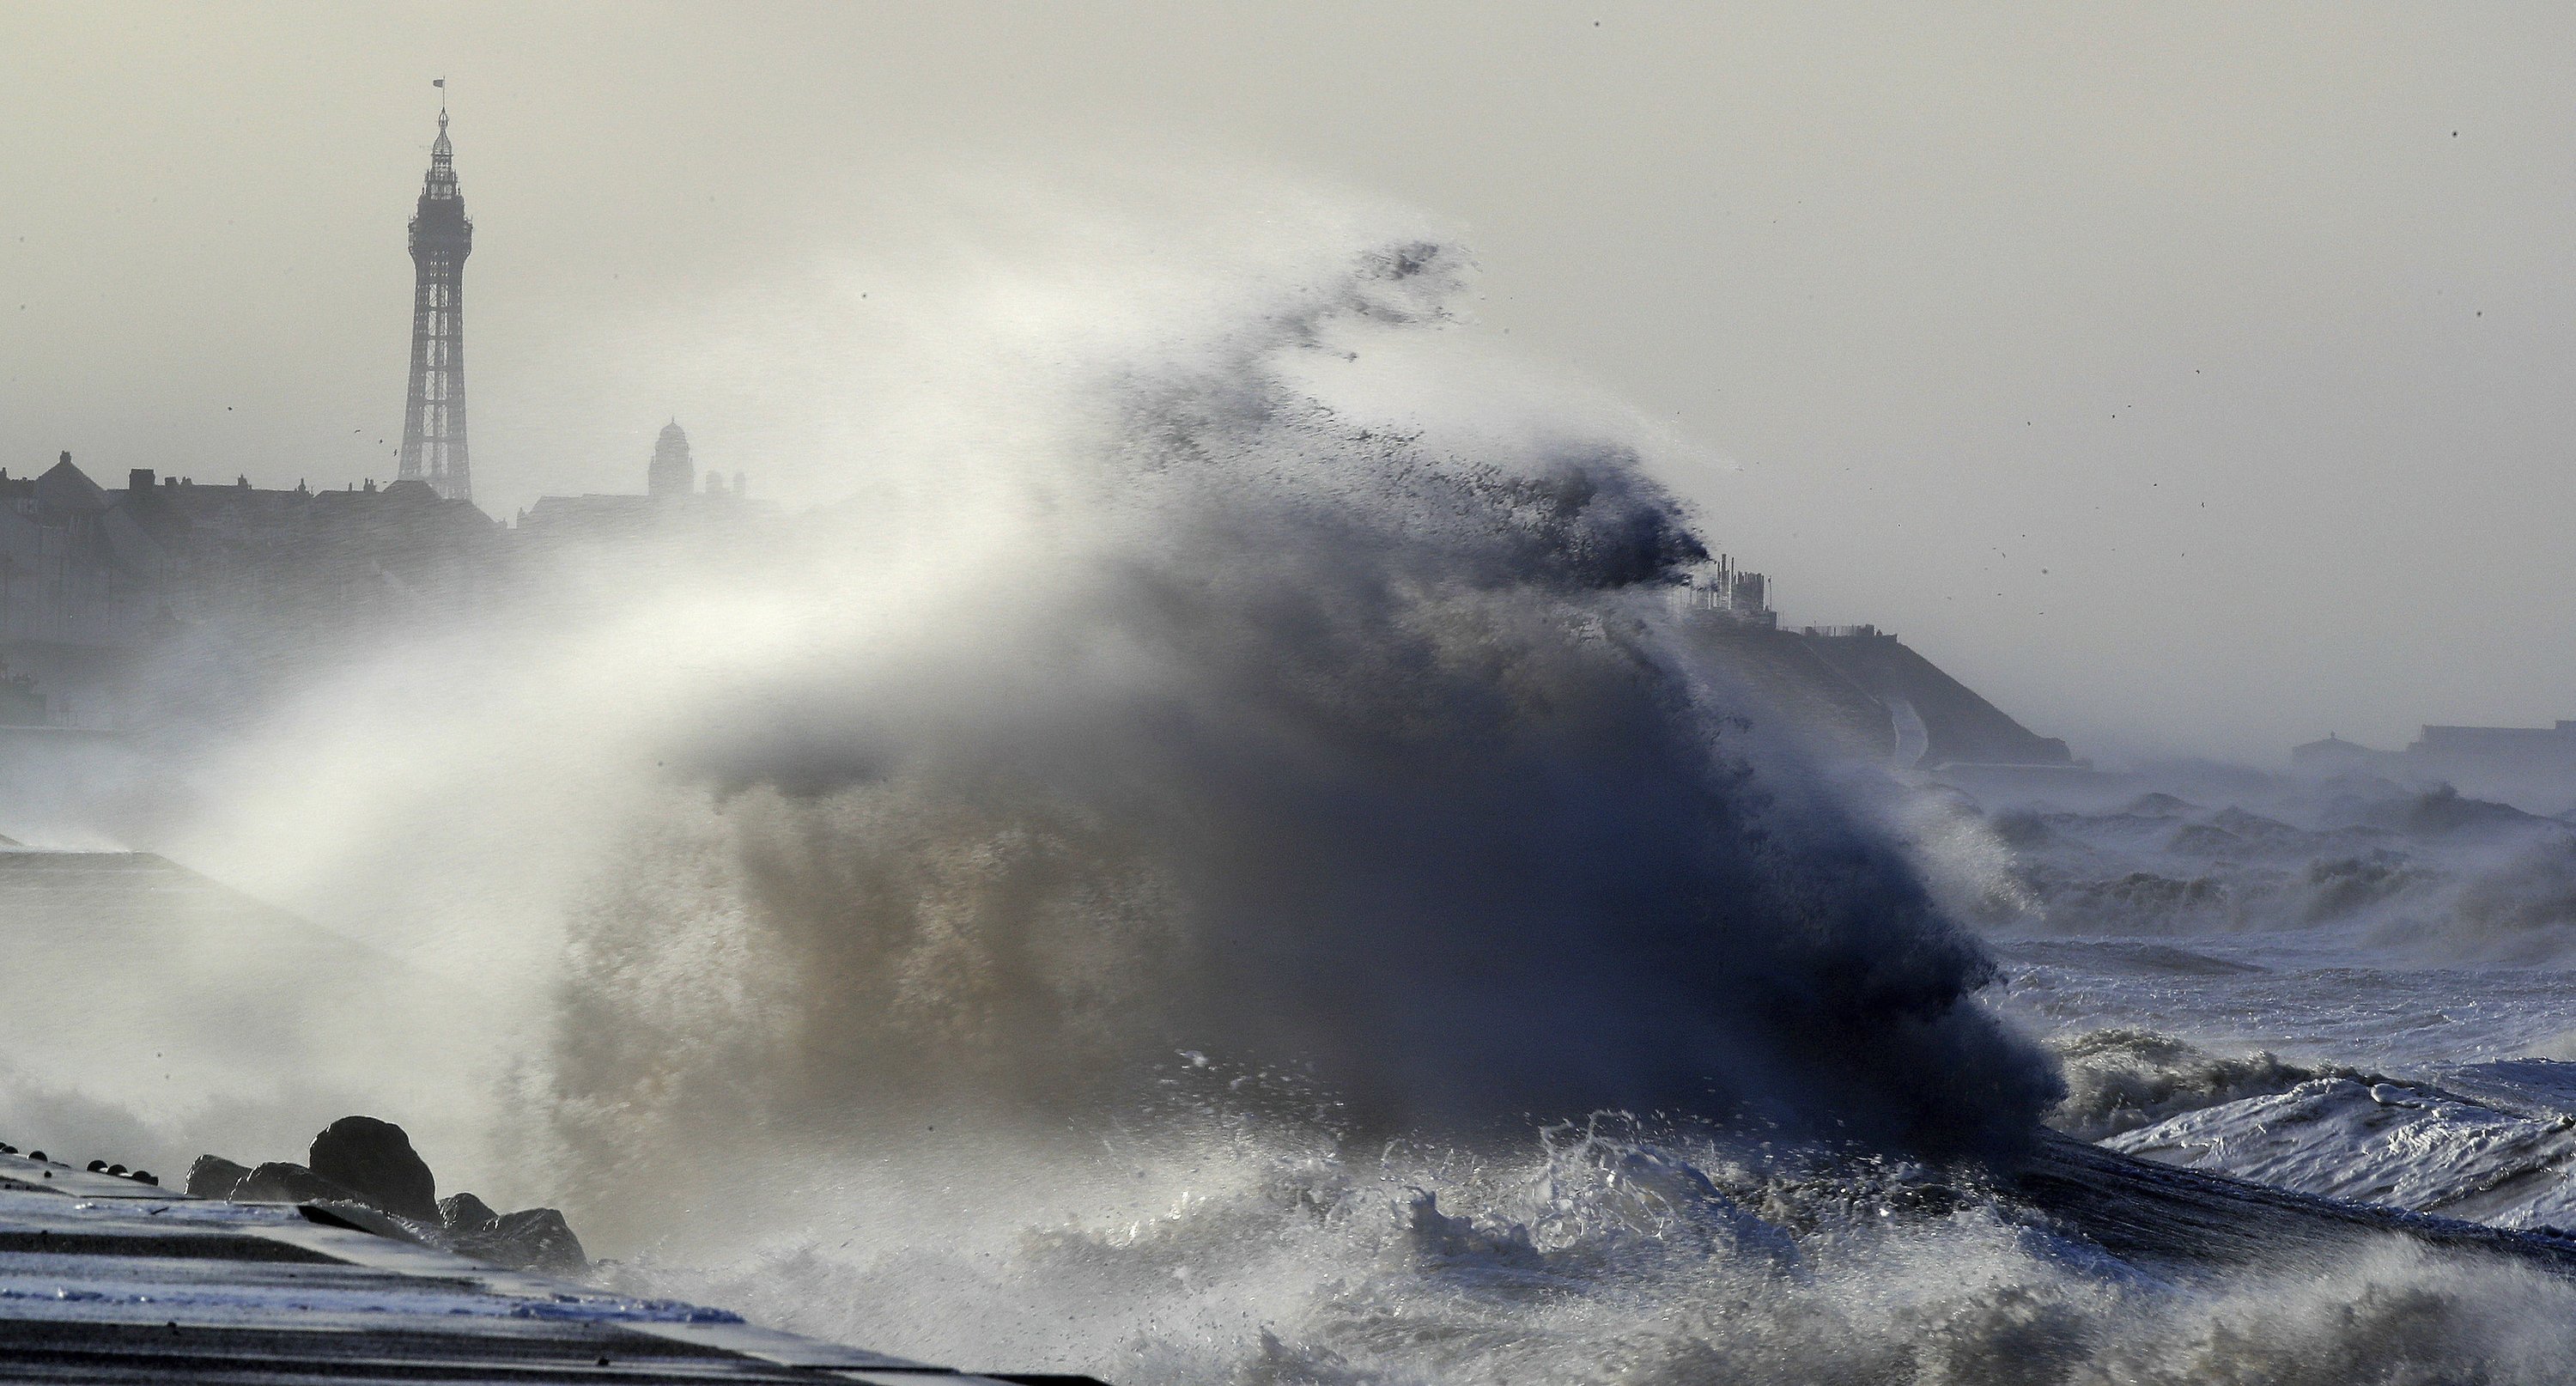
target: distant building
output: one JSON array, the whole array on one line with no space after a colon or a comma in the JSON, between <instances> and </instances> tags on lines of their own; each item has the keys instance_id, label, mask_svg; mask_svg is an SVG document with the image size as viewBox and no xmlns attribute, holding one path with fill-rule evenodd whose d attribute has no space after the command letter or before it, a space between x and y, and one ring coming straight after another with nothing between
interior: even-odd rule
<instances>
[{"instance_id":1,"label":"distant building","mask_svg":"<svg viewBox=\"0 0 2576 1386\"><path fill-rule=\"evenodd\" d=\"M0 469L0 647L32 641L102 645L129 644L143 639L174 568L172 555L139 524L135 515L74 466L67 451L55 466L37 477L11 479Z\"/></svg>"},{"instance_id":2,"label":"distant building","mask_svg":"<svg viewBox=\"0 0 2576 1386\"><path fill-rule=\"evenodd\" d=\"M689 495L696 490L696 472L686 435L674 418L659 434L647 475L647 494L655 498Z\"/></svg>"},{"instance_id":3,"label":"distant building","mask_svg":"<svg viewBox=\"0 0 2576 1386\"><path fill-rule=\"evenodd\" d=\"M99 487L65 455L39 478L13 480L0 470L0 645L36 641L99 646L133 645L168 633L173 624L256 614L328 625L342 619L400 619L432 608L461 609L496 552L500 530L467 501L442 500L422 481L328 491L254 489L246 478L215 485L134 468L122 488Z\"/></svg>"},{"instance_id":4,"label":"distant building","mask_svg":"<svg viewBox=\"0 0 2576 1386\"><path fill-rule=\"evenodd\" d=\"M420 480L335 491L257 489L245 479L210 485L135 468L123 488L100 487L65 455L41 476L15 479L0 470L0 654L17 673L37 676L53 694L58 721L65 704L93 723L110 716L96 689L121 678L139 655L193 632L222 630L228 641L257 643L362 627L392 628L466 613L484 586L504 535L468 501L443 499Z\"/></svg>"},{"instance_id":5,"label":"distant building","mask_svg":"<svg viewBox=\"0 0 2576 1386\"><path fill-rule=\"evenodd\" d=\"M2379 750L2333 736L2292 748L2292 768L2313 775L2369 774L2416 785L2449 784L2465 792L2521 803L2554 813L2576 798L2576 721L2561 720L2549 727L2506 727L2427 724L2403 751Z\"/></svg>"},{"instance_id":6,"label":"distant building","mask_svg":"<svg viewBox=\"0 0 2576 1386\"><path fill-rule=\"evenodd\" d=\"M2407 753L2431 761L2454 761L2501 765L2529 764L2538 760L2576 765L2576 722L2561 720L2548 728L2423 725L2416 741L2407 748Z\"/></svg>"},{"instance_id":7,"label":"distant building","mask_svg":"<svg viewBox=\"0 0 2576 1386\"><path fill-rule=\"evenodd\" d=\"M715 470L705 472L703 490L686 433L674 418L659 434L646 470L646 492L543 497L517 516L516 532L537 543L632 539L658 534L679 534L775 514L775 506L747 499L745 474L736 471L731 487Z\"/></svg>"},{"instance_id":8,"label":"distant building","mask_svg":"<svg viewBox=\"0 0 2576 1386\"><path fill-rule=\"evenodd\" d=\"M2327 776L2346 774L2381 772L2396 753L2370 748L2332 734L2327 738L2294 747L2291 753L2293 769L2302 773Z\"/></svg>"},{"instance_id":9,"label":"distant building","mask_svg":"<svg viewBox=\"0 0 2576 1386\"><path fill-rule=\"evenodd\" d=\"M1730 556L1721 554L1698 573L1688 585L1675 590L1674 599L1678 609L1693 612L1707 612L1766 628L1776 628L1778 619L1767 603L1768 585L1765 575L1739 569Z\"/></svg>"}]
</instances>

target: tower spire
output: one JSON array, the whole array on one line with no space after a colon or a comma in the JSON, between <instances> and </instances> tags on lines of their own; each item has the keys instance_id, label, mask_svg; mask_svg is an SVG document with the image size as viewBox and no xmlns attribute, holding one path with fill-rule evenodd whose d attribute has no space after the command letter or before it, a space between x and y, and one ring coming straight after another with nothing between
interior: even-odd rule
<instances>
[{"instance_id":1,"label":"tower spire","mask_svg":"<svg viewBox=\"0 0 2576 1386\"><path fill-rule=\"evenodd\" d=\"M471 499L462 339L462 264L471 251L472 228L457 184L442 77L435 84L442 94L437 133L409 234L410 253L416 264L415 310L409 380L399 478L427 482L442 498Z\"/></svg>"}]
</instances>

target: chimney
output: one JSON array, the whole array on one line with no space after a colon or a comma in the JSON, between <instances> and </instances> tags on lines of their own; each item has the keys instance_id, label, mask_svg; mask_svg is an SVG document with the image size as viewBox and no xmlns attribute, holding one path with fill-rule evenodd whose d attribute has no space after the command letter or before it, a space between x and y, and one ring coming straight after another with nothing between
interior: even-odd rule
<instances>
[{"instance_id":1,"label":"chimney","mask_svg":"<svg viewBox=\"0 0 2576 1386\"><path fill-rule=\"evenodd\" d=\"M147 492L155 485L155 472L151 469L136 468L129 471L129 490L138 493ZM68 453L64 459L68 461Z\"/></svg>"}]
</instances>

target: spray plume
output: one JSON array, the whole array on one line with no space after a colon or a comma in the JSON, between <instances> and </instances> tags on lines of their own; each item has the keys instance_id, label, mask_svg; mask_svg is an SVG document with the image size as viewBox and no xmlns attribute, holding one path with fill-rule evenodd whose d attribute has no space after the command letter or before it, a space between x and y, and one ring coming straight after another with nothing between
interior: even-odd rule
<instances>
[{"instance_id":1,"label":"spray plume","mask_svg":"<svg viewBox=\"0 0 2576 1386\"><path fill-rule=\"evenodd\" d=\"M692 736L665 759L675 774L714 792L641 828L583 908L552 1090L577 1164L627 1176L672 1147L746 1129L830 1139L929 1111L1084 1125L1136 1102L1173 1056L1301 1076L1355 1131L1463 1134L1605 1108L1718 1117L1944 1155L1994 1150L2028 1131L2056 1094L2049 1064L1969 1000L1988 968L1887 837L1837 800L1731 682L1671 639L1661 592L1707 553L1680 509L1622 445L1531 440L1464 456L1343 416L1299 372L1440 321L1458 286L1455 251L1411 242L1375 253L1192 353L1106 375L1094 425L1047 460L1045 521L1007 596L936 640L867 638L833 627L863 585L791 587L807 656L746 676L722 731Z\"/></svg>"}]
</instances>

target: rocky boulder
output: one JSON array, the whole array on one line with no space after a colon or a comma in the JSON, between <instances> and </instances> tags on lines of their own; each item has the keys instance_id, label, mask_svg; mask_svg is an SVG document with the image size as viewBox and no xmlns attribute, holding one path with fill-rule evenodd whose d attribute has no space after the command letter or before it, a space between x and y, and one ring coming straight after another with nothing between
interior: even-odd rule
<instances>
[{"instance_id":1,"label":"rocky boulder","mask_svg":"<svg viewBox=\"0 0 2576 1386\"><path fill-rule=\"evenodd\" d=\"M435 1178L398 1125L354 1115L337 1121L313 1140L309 1166L274 1161L250 1169L216 1155L201 1155L191 1168L187 1187L191 1196L257 1202L292 1202L334 1211L346 1226L437 1246L509 1268L556 1274L580 1274L590 1266L584 1249L559 1210L539 1207L501 1215L470 1192L435 1200Z\"/></svg>"},{"instance_id":2,"label":"rocky boulder","mask_svg":"<svg viewBox=\"0 0 2576 1386\"><path fill-rule=\"evenodd\" d=\"M561 1274L577 1274L590 1265L583 1247L558 1210L540 1207L498 1216L472 1195L461 1195L442 1204L442 1209L470 1202L470 1206L456 1209L461 1215L445 1227L445 1241L458 1253L516 1269Z\"/></svg>"},{"instance_id":3,"label":"rocky boulder","mask_svg":"<svg viewBox=\"0 0 2576 1386\"><path fill-rule=\"evenodd\" d=\"M556 1275L577 1275L590 1268L590 1259L562 1214L552 1208L522 1208L516 1213L503 1213L484 1229L447 1240L458 1253L518 1270L539 1270Z\"/></svg>"},{"instance_id":4,"label":"rocky boulder","mask_svg":"<svg viewBox=\"0 0 2576 1386\"><path fill-rule=\"evenodd\" d=\"M355 1191L304 1166L288 1162L266 1162L251 1170L226 1197L241 1202L339 1202L362 1203L369 1202Z\"/></svg>"},{"instance_id":5,"label":"rocky boulder","mask_svg":"<svg viewBox=\"0 0 2576 1386\"><path fill-rule=\"evenodd\" d=\"M433 1172L413 1148L406 1133L396 1124L365 1116L349 1116L336 1121L313 1139L308 1158L311 1172L352 1192L359 1198L391 1214L434 1225L440 1217Z\"/></svg>"},{"instance_id":6,"label":"rocky boulder","mask_svg":"<svg viewBox=\"0 0 2576 1386\"><path fill-rule=\"evenodd\" d=\"M241 1183L253 1173L249 1168L219 1156L204 1153L190 1166L184 1191L191 1197L218 1199L232 1199Z\"/></svg>"},{"instance_id":7,"label":"rocky boulder","mask_svg":"<svg viewBox=\"0 0 2576 1386\"><path fill-rule=\"evenodd\" d=\"M477 1196L469 1192L456 1194L441 1200L438 1205L441 1225L450 1236L477 1235L488 1231L499 1221L499 1215Z\"/></svg>"}]
</instances>

